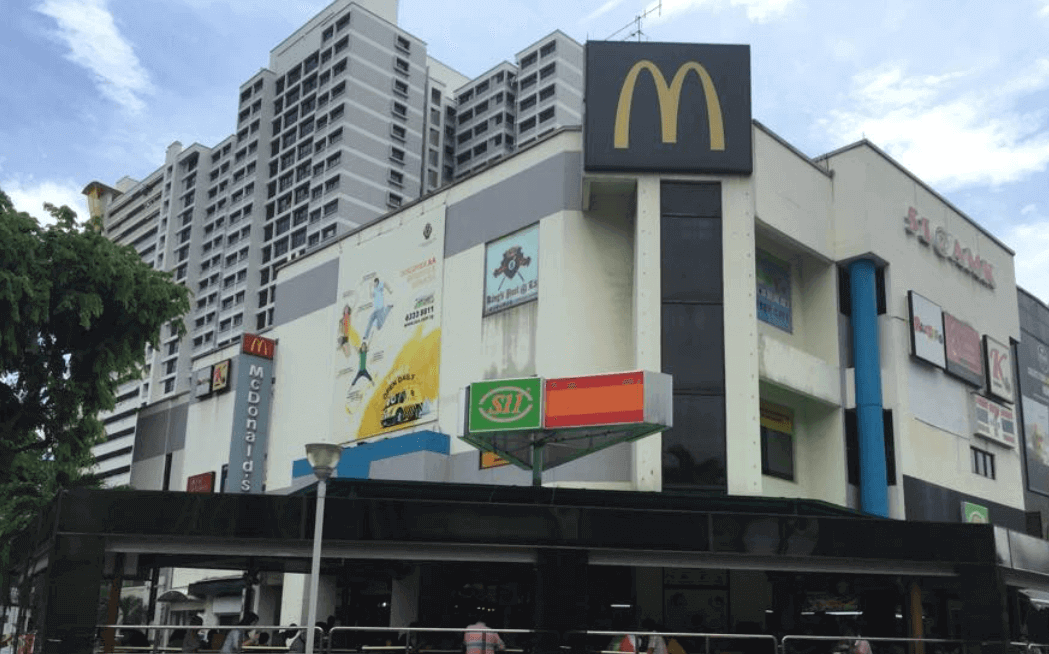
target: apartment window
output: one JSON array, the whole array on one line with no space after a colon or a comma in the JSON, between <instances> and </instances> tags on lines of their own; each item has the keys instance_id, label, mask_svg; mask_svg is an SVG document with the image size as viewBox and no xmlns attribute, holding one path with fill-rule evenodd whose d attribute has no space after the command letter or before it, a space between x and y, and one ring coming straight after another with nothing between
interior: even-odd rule
<instances>
[{"instance_id":1,"label":"apartment window","mask_svg":"<svg viewBox=\"0 0 1049 654\"><path fill-rule=\"evenodd\" d=\"M972 472L978 475L991 479L995 479L995 473L994 454L976 447L971 447L971 452Z\"/></svg>"},{"instance_id":2,"label":"apartment window","mask_svg":"<svg viewBox=\"0 0 1049 654\"><path fill-rule=\"evenodd\" d=\"M431 102L436 105L440 105L441 101L441 91L435 88L431 90Z\"/></svg>"},{"instance_id":3,"label":"apartment window","mask_svg":"<svg viewBox=\"0 0 1049 654\"><path fill-rule=\"evenodd\" d=\"M390 129L392 138L401 142L405 141L406 137L406 128L400 125L396 124L392 124Z\"/></svg>"},{"instance_id":4,"label":"apartment window","mask_svg":"<svg viewBox=\"0 0 1049 654\"><path fill-rule=\"evenodd\" d=\"M401 195L392 192L388 193L387 200L387 206L393 208L397 208L402 205L403 199Z\"/></svg>"},{"instance_id":5,"label":"apartment window","mask_svg":"<svg viewBox=\"0 0 1049 654\"><path fill-rule=\"evenodd\" d=\"M463 125L467 121L473 117L473 113L472 109L464 111L458 115L458 124Z\"/></svg>"},{"instance_id":6,"label":"apartment window","mask_svg":"<svg viewBox=\"0 0 1049 654\"><path fill-rule=\"evenodd\" d=\"M349 25L350 19L350 14L348 13L343 16L337 20L336 25L335 23L336 30L340 31L344 29Z\"/></svg>"},{"instance_id":7,"label":"apartment window","mask_svg":"<svg viewBox=\"0 0 1049 654\"><path fill-rule=\"evenodd\" d=\"M430 188L434 188L438 186L438 174L436 170L427 170L427 181Z\"/></svg>"},{"instance_id":8,"label":"apartment window","mask_svg":"<svg viewBox=\"0 0 1049 654\"><path fill-rule=\"evenodd\" d=\"M324 192L327 193L332 191L338 188L340 183L339 176L335 176L325 182L324 187Z\"/></svg>"},{"instance_id":9,"label":"apartment window","mask_svg":"<svg viewBox=\"0 0 1049 654\"><path fill-rule=\"evenodd\" d=\"M391 147L390 159L398 163L404 163L405 157L405 150L395 147Z\"/></svg>"},{"instance_id":10,"label":"apartment window","mask_svg":"<svg viewBox=\"0 0 1049 654\"><path fill-rule=\"evenodd\" d=\"M344 72L347 68L348 64L348 59L344 58L334 64L332 68L332 75L338 75Z\"/></svg>"},{"instance_id":11,"label":"apartment window","mask_svg":"<svg viewBox=\"0 0 1049 654\"><path fill-rule=\"evenodd\" d=\"M527 110L535 106L537 102L537 96L533 95L521 101L520 106L520 110L523 111Z\"/></svg>"},{"instance_id":12,"label":"apartment window","mask_svg":"<svg viewBox=\"0 0 1049 654\"><path fill-rule=\"evenodd\" d=\"M533 86L537 83L537 78L536 74L533 74L521 80L519 90L522 91Z\"/></svg>"},{"instance_id":13,"label":"apartment window","mask_svg":"<svg viewBox=\"0 0 1049 654\"><path fill-rule=\"evenodd\" d=\"M548 121L554 118L554 107L551 107L539 113L538 117L540 123Z\"/></svg>"},{"instance_id":14,"label":"apartment window","mask_svg":"<svg viewBox=\"0 0 1049 654\"><path fill-rule=\"evenodd\" d=\"M174 391L175 385L175 379L169 379L164 381L164 393L170 393Z\"/></svg>"},{"instance_id":15,"label":"apartment window","mask_svg":"<svg viewBox=\"0 0 1049 654\"><path fill-rule=\"evenodd\" d=\"M794 481L794 448L792 428L793 420L793 413L789 408L762 404L761 411L760 428L762 467L763 474L791 481Z\"/></svg>"},{"instance_id":16,"label":"apartment window","mask_svg":"<svg viewBox=\"0 0 1049 654\"><path fill-rule=\"evenodd\" d=\"M336 120L340 118L344 115L345 107L342 103L333 109L332 109L329 115L329 119L334 122Z\"/></svg>"},{"instance_id":17,"label":"apartment window","mask_svg":"<svg viewBox=\"0 0 1049 654\"><path fill-rule=\"evenodd\" d=\"M551 63L540 70L539 76L539 80L546 79L551 76L555 73L555 64Z\"/></svg>"},{"instance_id":18,"label":"apartment window","mask_svg":"<svg viewBox=\"0 0 1049 654\"><path fill-rule=\"evenodd\" d=\"M407 98L409 90L408 84L402 80L398 79L393 79L393 92L397 95L403 98Z\"/></svg>"},{"instance_id":19,"label":"apartment window","mask_svg":"<svg viewBox=\"0 0 1049 654\"><path fill-rule=\"evenodd\" d=\"M440 134L439 130L431 128L429 133L430 135L430 144L434 146L439 146L440 142Z\"/></svg>"},{"instance_id":20,"label":"apartment window","mask_svg":"<svg viewBox=\"0 0 1049 654\"><path fill-rule=\"evenodd\" d=\"M322 42L326 42L334 37L334 27L329 27L323 31L322 36Z\"/></svg>"},{"instance_id":21,"label":"apartment window","mask_svg":"<svg viewBox=\"0 0 1049 654\"><path fill-rule=\"evenodd\" d=\"M473 96L473 89L467 91L460 95L458 100L459 104L463 104L469 101Z\"/></svg>"},{"instance_id":22,"label":"apartment window","mask_svg":"<svg viewBox=\"0 0 1049 654\"><path fill-rule=\"evenodd\" d=\"M399 57L395 58L395 68L396 72L405 76L409 75L410 69L408 61Z\"/></svg>"},{"instance_id":23,"label":"apartment window","mask_svg":"<svg viewBox=\"0 0 1049 654\"><path fill-rule=\"evenodd\" d=\"M337 166L341 161L341 152L337 152L326 160L327 169L331 169Z\"/></svg>"},{"instance_id":24,"label":"apartment window","mask_svg":"<svg viewBox=\"0 0 1049 654\"><path fill-rule=\"evenodd\" d=\"M430 120L432 124L439 126L441 121L441 116L440 111L436 108L431 108L430 116Z\"/></svg>"},{"instance_id":25,"label":"apartment window","mask_svg":"<svg viewBox=\"0 0 1049 654\"><path fill-rule=\"evenodd\" d=\"M292 234L291 241L291 247L296 248L301 246L305 243L306 235L306 230L302 229Z\"/></svg>"},{"instance_id":26,"label":"apartment window","mask_svg":"<svg viewBox=\"0 0 1049 654\"><path fill-rule=\"evenodd\" d=\"M539 93L539 100L542 101L549 99L555 95L555 86L556 85L552 84L542 89Z\"/></svg>"},{"instance_id":27,"label":"apartment window","mask_svg":"<svg viewBox=\"0 0 1049 654\"><path fill-rule=\"evenodd\" d=\"M556 49L556 41L551 41L541 47L539 53L541 57L546 57L554 53Z\"/></svg>"},{"instance_id":28,"label":"apartment window","mask_svg":"<svg viewBox=\"0 0 1049 654\"><path fill-rule=\"evenodd\" d=\"M342 128L338 128L340 129L335 130L329 135L328 139L328 143L331 144L341 141L342 137Z\"/></svg>"},{"instance_id":29,"label":"apartment window","mask_svg":"<svg viewBox=\"0 0 1049 654\"><path fill-rule=\"evenodd\" d=\"M521 122L519 126L521 133L525 132L535 127L536 121L535 115L533 117Z\"/></svg>"},{"instance_id":30,"label":"apartment window","mask_svg":"<svg viewBox=\"0 0 1049 654\"><path fill-rule=\"evenodd\" d=\"M398 35L396 38L396 45L397 49L405 52L409 52L411 44L409 40L402 36Z\"/></svg>"},{"instance_id":31,"label":"apartment window","mask_svg":"<svg viewBox=\"0 0 1049 654\"><path fill-rule=\"evenodd\" d=\"M407 106L399 102L394 101L392 104L392 114L396 117L402 119L406 119L407 115Z\"/></svg>"},{"instance_id":32,"label":"apartment window","mask_svg":"<svg viewBox=\"0 0 1049 654\"><path fill-rule=\"evenodd\" d=\"M395 170L390 170L388 175L388 179L391 184L398 187L402 187L403 185L404 177L403 173Z\"/></svg>"},{"instance_id":33,"label":"apartment window","mask_svg":"<svg viewBox=\"0 0 1049 654\"><path fill-rule=\"evenodd\" d=\"M535 64L538 59L538 52L532 52L521 59L520 66L523 69Z\"/></svg>"},{"instance_id":34,"label":"apartment window","mask_svg":"<svg viewBox=\"0 0 1049 654\"><path fill-rule=\"evenodd\" d=\"M336 200L324 205L323 210L324 216L328 216L336 213L337 209L338 201Z\"/></svg>"}]
</instances>

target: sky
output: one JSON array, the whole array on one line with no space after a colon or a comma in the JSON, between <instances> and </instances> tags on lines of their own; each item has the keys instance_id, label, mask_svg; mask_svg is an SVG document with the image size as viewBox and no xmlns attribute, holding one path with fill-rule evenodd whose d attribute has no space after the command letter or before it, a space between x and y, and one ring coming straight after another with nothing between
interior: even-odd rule
<instances>
[{"instance_id":1,"label":"sky","mask_svg":"<svg viewBox=\"0 0 1049 654\"><path fill-rule=\"evenodd\" d=\"M641 23L643 40L750 44L754 117L805 154L814 157L867 137L1015 251L1016 283L1049 302L1049 7L1049 0L1009 0L993 3L964 0L663 0L657 10L652 0L400 0L399 24L426 43L428 54L473 78L558 28L578 41L632 38L636 16L652 9ZM79 191L93 179L111 185L125 175L139 180L159 167L170 142L215 144L235 131L238 86L267 64L270 50L329 3L307 0L0 0L0 186L20 209L42 218L42 203L69 204L84 218L87 204Z\"/></svg>"}]
</instances>

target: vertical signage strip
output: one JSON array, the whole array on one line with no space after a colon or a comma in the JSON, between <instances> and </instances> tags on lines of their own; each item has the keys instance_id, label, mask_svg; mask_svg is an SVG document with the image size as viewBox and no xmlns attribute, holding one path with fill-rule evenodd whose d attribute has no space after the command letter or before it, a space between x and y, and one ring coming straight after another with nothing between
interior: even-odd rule
<instances>
[{"instance_id":1,"label":"vertical signage strip","mask_svg":"<svg viewBox=\"0 0 1049 654\"><path fill-rule=\"evenodd\" d=\"M229 473L224 487L224 492L251 493L261 493L264 480L264 466L268 440L268 427L271 398L275 341L247 334L243 341L242 353L236 366L236 394L233 413L233 426L230 446Z\"/></svg>"}]
</instances>

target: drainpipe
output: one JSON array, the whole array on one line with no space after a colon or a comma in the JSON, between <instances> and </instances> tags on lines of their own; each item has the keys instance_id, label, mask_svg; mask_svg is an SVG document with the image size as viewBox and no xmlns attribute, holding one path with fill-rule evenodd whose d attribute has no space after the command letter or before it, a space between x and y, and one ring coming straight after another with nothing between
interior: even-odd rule
<instances>
[{"instance_id":1,"label":"drainpipe","mask_svg":"<svg viewBox=\"0 0 1049 654\"><path fill-rule=\"evenodd\" d=\"M849 264L851 299L851 317L860 471L861 510L869 514L888 518L888 489L885 459L878 320L875 275L875 263L868 259L860 259Z\"/></svg>"}]
</instances>

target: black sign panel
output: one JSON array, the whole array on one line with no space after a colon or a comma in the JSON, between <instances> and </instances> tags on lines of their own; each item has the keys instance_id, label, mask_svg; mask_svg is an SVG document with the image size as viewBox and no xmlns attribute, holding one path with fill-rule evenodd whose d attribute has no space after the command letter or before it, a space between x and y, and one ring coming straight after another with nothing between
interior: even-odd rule
<instances>
[{"instance_id":1,"label":"black sign panel","mask_svg":"<svg viewBox=\"0 0 1049 654\"><path fill-rule=\"evenodd\" d=\"M745 45L729 45L590 41L586 45L585 124L585 169L597 171L641 171L750 174L752 170L750 68L750 48Z\"/></svg>"}]
</instances>

